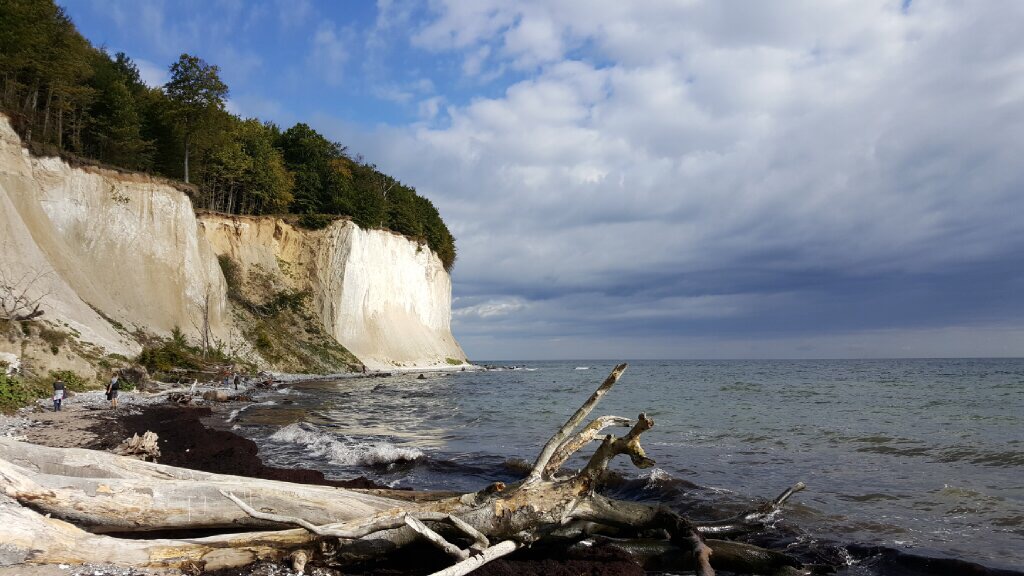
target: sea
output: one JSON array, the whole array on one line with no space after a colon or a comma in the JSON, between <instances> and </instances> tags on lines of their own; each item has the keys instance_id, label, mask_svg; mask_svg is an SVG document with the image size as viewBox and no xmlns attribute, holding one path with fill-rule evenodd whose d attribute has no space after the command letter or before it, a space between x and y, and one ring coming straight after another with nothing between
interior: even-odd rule
<instances>
[{"instance_id":1,"label":"sea","mask_svg":"<svg viewBox=\"0 0 1024 576\"><path fill-rule=\"evenodd\" d=\"M694 519L715 519L733 515L801 480L806 484L758 541L790 552L806 562L831 565L846 575L956 573L946 559L979 564L996 573L1024 568L1024 359L634 361L592 415L652 416L656 426L642 436L642 445L657 465L645 470L633 468L626 457L617 462L604 490L614 497L668 505ZM604 379L616 361L480 362L494 369L287 383L259 398L259 402L232 413L230 426L259 443L261 455L269 465L316 468L337 479L362 476L396 487L472 491L496 480L517 481L544 443Z\"/></svg>"}]
</instances>

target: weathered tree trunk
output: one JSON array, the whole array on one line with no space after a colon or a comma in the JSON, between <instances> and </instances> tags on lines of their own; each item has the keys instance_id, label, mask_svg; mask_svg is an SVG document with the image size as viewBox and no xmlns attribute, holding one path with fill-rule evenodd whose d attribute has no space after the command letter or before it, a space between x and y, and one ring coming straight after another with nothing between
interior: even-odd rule
<instances>
[{"instance_id":1,"label":"weathered tree trunk","mask_svg":"<svg viewBox=\"0 0 1024 576\"><path fill-rule=\"evenodd\" d=\"M184 181L186 184L189 183L189 165L190 145L191 135L187 132L188 129L186 125L186 133L184 139Z\"/></svg>"},{"instance_id":2,"label":"weathered tree trunk","mask_svg":"<svg viewBox=\"0 0 1024 576\"><path fill-rule=\"evenodd\" d=\"M422 538L453 558L457 563L437 574L463 575L489 561L546 538L577 540L608 531L634 538L658 530L666 534L665 550L702 576L714 575L713 564L734 567L756 561L773 569L799 564L789 557L748 546L705 541L703 533L731 533L755 529L803 485L799 484L763 506L724 522L697 524L663 507L613 500L596 493L608 465L617 455L627 455L638 468L653 466L638 440L655 422L643 413L634 421L612 415L596 419L576 434L572 434L626 369L625 364L616 367L594 394L547 442L525 480L509 486L497 482L471 494L407 494L400 498L385 491L366 492L195 472L87 450L47 448L0 439L0 489L32 511L11 504L0 507L0 539L23 551L23 562L105 562L126 566L224 567L242 566L258 558L281 559L294 553L296 567L317 556L312 549L334 551L326 560L341 565L386 554ZM186 540L105 539L61 521L43 518L38 510L94 531L139 532L170 529L300 527L296 529L226 535ZM586 466L577 473L558 478L557 467L610 425L631 427L623 438L606 435Z\"/></svg>"},{"instance_id":3,"label":"weathered tree trunk","mask_svg":"<svg viewBox=\"0 0 1024 576\"><path fill-rule=\"evenodd\" d=\"M48 86L46 102L44 109L44 117L42 133L42 139L44 142L48 140L48 135L51 105L53 93L53 88Z\"/></svg>"},{"instance_id":4,"label":"weathered tree trunk","mask_svg":"<svg viewBox=\"0 0 1024 576\"><path fill-rule=\"evenodd\" d=\"M228 476L200 481L176 479L130 478L83 478L59 475L33 473L8 462L0 461L0 483L4 494L41 511L66 520L95 532L122 532L155 530L228 528L243 526L267 528L276 524L250 517L220 492L229 491L242 495L251 506L276 510L288 515L306 517L319 524L334 523L363 518L408 504L403 502L337 488L301 485L257 479L242 479Z\"/></svg>"},{"instance_id":5,"label":"weathered tree trunk","mask_svg":"<svg viewBox=\"0 0 1024 576\"><path fill-rule=\"evenodd\" d=\"M58 98L57 117L57 144L58 150L63 150L63 127L64 105L64 97L62 93Z\"/></svg>"},{"instance_id":6,"label":"weathered tree trunk","mask_svg":"<svg viewBox=\"0 0 1024 576\"><path fill-rule=\"evenodd\" d=\"M187 540L156 539L152 540L132 540L92 534L64 521L46 517L32 510L9 501L0 501L0 533L4 547L2 559L5 563L67 564L106 563L123 566L146 568L165 567L187 568L192 566L209 569L243 566L261 559L282 559L292 551L312 545L317 539L305 530L242 533Z\"/></svg>"}]
</instances>

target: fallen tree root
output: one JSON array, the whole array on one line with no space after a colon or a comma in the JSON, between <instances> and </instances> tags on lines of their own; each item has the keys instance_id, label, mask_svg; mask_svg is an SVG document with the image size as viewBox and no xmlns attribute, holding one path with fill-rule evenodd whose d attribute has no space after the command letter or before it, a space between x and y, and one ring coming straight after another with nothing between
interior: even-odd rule
<instances>
[{"instance_id":1,"label":"fallen tree root","mask_svg":"<svg viewBox=\"0 0 1024 576\"><path fill-rule=\"evenodd\" d=\"M597 493L609 464L619 455L627 455L637 468L653 466L639 440L655 423L645 413L632 420L616 416L601 416L574 432L626 370L621 363L545 444L525 479L509 486L497 482L471 494L348 490L197 472L92 451L46 448L0 438L0 492L15 500L0 501L0 540L10 542L16 561L40 563L100 562L133 567L187 567L205 569L243 566L259 559L290 560L299 572L311 561L341 566L376 559L423 539L450 557L455 563L434 576L460 576L536 541L580 541L593 535L614 534L636 539L654 532L665 533L658 559L668 555L701 576L713 576L715 567L792 568L800 563L782 554L722 540L705 540L705 534L730 535L761 529L803 484L794 485L774 500L747 513L722 521L694 522L667 508L610 499ZM182 540L110 538L95 533L107 531L122 533L199 528L261 530ZM600 443L582 470L567 474L559 471L571 456L598 439ZM621 438L603 432L610 427L629 427Z\"/></svg>"}]
</instances>

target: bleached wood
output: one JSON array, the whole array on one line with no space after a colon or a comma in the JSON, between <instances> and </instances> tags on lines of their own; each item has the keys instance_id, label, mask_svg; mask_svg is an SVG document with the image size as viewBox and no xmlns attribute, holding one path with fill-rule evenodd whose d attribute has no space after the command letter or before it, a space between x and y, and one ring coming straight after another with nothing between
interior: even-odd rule
<instances>
[{"instance_id":1,"label":"bleached wood","mask_svg":"<svg viewBox=\"0 0 1024 576\"><path fill-rule=\"evenodd\" d=\"M458 560L464 560L469 557L469 552L461 549L449 542L439 534L428 527L421 521L410 515L405 515L404 520L406 524L423 538L450 556Z\"/></svg>"},{"instance_id":2,"label":"bleached wood","mask_svg":"<svg viewBox=\"0 0 1024 576\"><path fill-rule=\"evenodd\" d=\"M592 421L574 436L561 443L545 467L543 475L545 479L558 470L572 455L597 438L599 434L609 427L628 427L632 425L632 421L627 418L616 416L602 416Z\"/></svg>"},{"instance_id":3,"label":"bleached wood","mask_svg":"<svg viewBox=\"0 0 1024 576\"><path fill-rule=\"evenodd\" d=\"M614 367L610 374L588 399L559 429L548 441L540 452L529 474L524 483L529 484L540 480L549 461L558 447L568 436L589 414L607 392L613 387L627 367L625 362Z\"/></svg>"},{"instance_id":4,"label":"bleached wood","mask_svg":"<svg viewBox=\"0 0 1024 576\"><path fill-rule=\"evenodd\" d=\"M612 458L625 454L640 468L654 464L640 445L640 436L655 423L642 413L622 439L608 434L580 473L564 478L553 478L551 472L610 426L630 425L626 418L608 416L595 419L576 435L571 434L627 368L621 363L545 445L526 480L508 485L498 482L474 493L400 493L385 490L357 491L190 471L94 451L47 448L0 438L0 491L24 503L91 529L127 531L185 528L263 528L288 524L302 528L241 533L186 540L159 539L151 540L113 539L85 532L67 522L45 517L0 495L0 541L13 545L0 549L0 563L7 561L11 552L22 561L46 563L109 563L140 568L197 566L205 570L241 566L261 558L280 560L291 558L299 570L323 547L336 549L332 561L338 565L369 560L392 552L422 537L461 561L435 576L463 575L530 542L563 533L574 537L616 528L631 532L663 530L700 576L713 575L711 549L703 542L702 529L748 530L764 520L804 485L795 485L775 499L723 526L701 526L664 507L608 499L596 491ZM474 543L461 551L451 539L467 535Z\"/></svg>"},{"instance_id":5,"label":"bleached wood","mask_svg":"<svg viewBox=\"0 0 1024 576\"><path fill-rule=\"evenodd\" d=\"M430 576L463 576L472 572L489 562L512 553L519 548L519 544L511 540L507 540L499 543L484 550L481 554L471 557L443 570L431 574Z\"/></svg>"},{"instance_id":6,"label":"bleached wood","mask_svg":"<svg viewBox=\"0 0 1024 576\"><path fill-rule=\"evenodd\" d=\"M381 512L404 507L407 503L339 488L305 485L258 479L213 475L201 480L137 478L92 478L35 473L0 458L0 491L12 498L96 532L119 532L176 529L253 527L275 527L274 523L257 519L245 513L221 495L221 490L235 491L255 506L282 514L304 517L315 523L327 524L365 518ZM104 460L122 457L96 452ZM26 445L28 454L33 445Z\"/></svg>"}]
</instances>

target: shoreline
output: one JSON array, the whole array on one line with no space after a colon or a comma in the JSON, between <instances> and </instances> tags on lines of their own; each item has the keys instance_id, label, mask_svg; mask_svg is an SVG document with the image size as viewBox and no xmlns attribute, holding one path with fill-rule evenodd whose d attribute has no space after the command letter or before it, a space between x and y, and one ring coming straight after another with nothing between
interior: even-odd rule
<instances>
[{"instance_id":1,"label":"shoreline","mask_svg":"<svg viewBox=\"0 0 1024 576\"><path fill-rule=\"evenodd\" d=\"M227 424L232 410L253 402L252 396L261 392L258 386L250 385L238 391L240 399L223 402L197 400L199 406L180 405L167 401L167 394L181 389L176 388L158 393L121 392L119 409L111 409L102 391L81 392L67 398L60 412L54 412L41 400L9 416L0 415L0 436L6 436L41 445L111 451L126 438L149 431L157 433L161 455L154 461L163 464L215 473L382 492L408 492L411 488L393 489L362 477L343 479L328 478L318 470L305 468L283 469L265 465L254 441L231 430L218 427L217 422ZM642 567L623 555L606 551L575 554L541 549L525 549L510 557L497 560L475 571L477 576L542 576L548 574L586 574L592 576L640 576L647 574ZM0 566L0 576L175 576L185 573L174 569L143 569L101 565L27 565ZM365 576L416 576L435 561L432 548L413 548L406 554L396 555L362 571L345 570L344 574L361 574ZM218 576L290 576L294 574L287 566L279 563L260 561L246 567L209 572ZM337 576L344 572L331 568L317 567L310 574ZM217 390L216 386L200 386L196 392Z\"/></svg>"}]
</instances>

